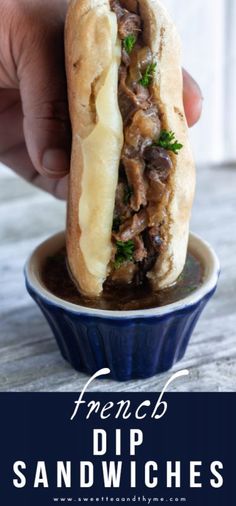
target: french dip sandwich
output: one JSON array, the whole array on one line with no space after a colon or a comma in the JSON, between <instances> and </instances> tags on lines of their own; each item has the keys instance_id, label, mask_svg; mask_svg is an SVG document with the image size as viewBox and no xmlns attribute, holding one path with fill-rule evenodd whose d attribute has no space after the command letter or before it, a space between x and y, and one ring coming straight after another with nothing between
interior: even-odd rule
<instances>
[{"instance_id":1,"label":"french dip sandwich","mask_svg":"<svg viewBox=\"0 0 236 506\"><path fill-rule=\"evenodd\" d=\"M184 267L187 252L190 216L195 186L195 173L183 105L183 87L180 54L180 43L175 27L161 3L157 0L71 0L68 12L65 38L69 104L73 135L67 229L67 251L70 273L80 292L88 297L97 297L102 293L104 282L131 284L141 284L148 278L154 290L164 289L176 282Z\"/></svg>"}]
</instances>

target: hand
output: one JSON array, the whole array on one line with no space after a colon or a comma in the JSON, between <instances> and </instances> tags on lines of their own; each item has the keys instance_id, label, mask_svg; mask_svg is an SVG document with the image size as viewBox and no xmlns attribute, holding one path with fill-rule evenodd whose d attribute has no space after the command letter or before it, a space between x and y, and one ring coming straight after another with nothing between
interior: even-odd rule
<instances>
[{"instance_id":1,"label":"hand","mask_svg":"<svg viewBox=\"0 0 236 506\"><path fill-rule=\"evenodd\" d=\"M66 198L69 166L70 144L71 136L67 100L66 78L64 64L64 23L68 0L11 0L1 0L0 53L0 161L9 166L22 177L59 198ZM193 125L200 117L202 105L202 99L200 90L198 86L188 73L184 70L184 105L189 126Z\"/></svg>"},{"instance_id":2,"label":"hand","mask_svg":"<svg viewBox=\"0 0 236 506\"><path fill-rule=\"evenodd\" d=\"M65 197L67 184L65 176L69 170L70 134L70 126L67 101L66 79L64 65L64 23L67 6L67 0L1 0L0 45L0 160L29 181L61 198Z\"/></svg>"}]
</instances>

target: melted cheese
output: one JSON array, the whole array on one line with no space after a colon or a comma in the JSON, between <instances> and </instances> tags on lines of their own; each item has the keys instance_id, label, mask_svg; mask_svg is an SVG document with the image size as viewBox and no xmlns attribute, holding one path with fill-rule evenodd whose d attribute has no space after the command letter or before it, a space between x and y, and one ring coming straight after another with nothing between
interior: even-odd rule
<instances>
[{"instance_id":1,"label":"melted cheese","mask_svg":"<svg viewBox=\"0 0 236 506\"><path fill-rule=\"evenodd\" d=\"M100 278L104 281L107 275L107 269L111 256L112 249L111 236L114 208L116 187L117 187L120 157L123 144L123 124L118 104L118 73L121 57L121 45L117 35L117 22L115 14L111 12L109 18L111 28L113 49L112 54L112 59L106 70L104 83L97 95L95 104L97 116L97 123L93 131L82 143L84 167L81 185L82 191L79 204L79 223L81 231L80 246L88 271L93 275Z\"/></svg>"}]
</instances>

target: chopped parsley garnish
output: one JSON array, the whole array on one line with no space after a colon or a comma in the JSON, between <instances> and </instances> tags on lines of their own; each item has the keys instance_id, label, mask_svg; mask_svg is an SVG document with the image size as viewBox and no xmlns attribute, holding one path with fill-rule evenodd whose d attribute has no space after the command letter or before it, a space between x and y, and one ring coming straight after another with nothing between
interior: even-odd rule
<instances>
[{"instance_id":1,"label":"chopped parsley garnish","mask_svg":"<svg viewBox=\"0 0 236 506\"><path fill-rule=\"evenodd\" d=\"M112 229L114 232L118 232L119 228L121 224L121 221L119 217L115 217L113 220L113 224Z\"/></svg>"},{"instance_id":2,"label":"chopped parsley garnish","mask_svg":"<svg viewBox=\"0 0 236 506\"><path fill-rule=\"evenodd\" d=\"M116 241L117 252L116 253L114 265L115 269L119 269L124 262L133 260L134 246L134 241L130 240L126 242L118 241Z\"/></svg>"},{"instance_id":3,"label":"chopped parsley garnish","mask_svg":"<svg viewBox=\"0 0 236 506\"><path fill-rule=\"evenodd\" d=\"M177 141L175 137L175 133L171 131L162 130L159 140L156 143L156 145L173 152L173 153L178 154L178 151L182 149L183 145Z\"/></svg>"},{"instance_id":4,"label":"chopped parsley garnish","mask_svg":"<svg viewBox=\"0 0 236 506\"><path fill-rule=\"evenodd\" d=\"M135 45L137 39L135 35L134 34L130 34L125 38L123 42L124 46L124 48L126 51L128 55L130 55Z\"/></svg>"},{"instance_id":5,"label":"chopped parsley garnish","mask_svg":"<svg viewBox=\"0 0 236 506\"><path fill-rule=\"evenodd\" d=\"M155 73L157 67L157 63L153 62L149 64L148 64L143 74L141 80L140 78L139 82L142 86L147 88L150 85Z\"/></svg>"},{"instance_id":6,"label":"chopped parsley garnish","mask_svg":"<svg viewBox=\"0 0 236 506\"><path fill-rule=\"evenodd\" d=\"M126 206L129 202L133 192L132 193L132 189L128 186L126 186L124 192L124 196L123 201Z\"/></svg>"}]
</instances>

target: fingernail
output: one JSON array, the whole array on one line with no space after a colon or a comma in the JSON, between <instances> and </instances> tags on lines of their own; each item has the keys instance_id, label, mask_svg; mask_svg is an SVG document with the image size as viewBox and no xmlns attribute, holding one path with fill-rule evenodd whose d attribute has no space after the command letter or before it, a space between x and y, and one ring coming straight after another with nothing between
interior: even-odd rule
<instances>
[{"instance_id":1,"label":"fingernail","mask_svg":"<svg viewBox=\"0 0 236 506\"><path fill-rule=\"evenodd\" d=\"M57 149L55 148L53 149L49 149L44 152L42 160L43 169L51 176L55 175L56 176L65 174L69 172L70 162L69 157L66 151L61 149Z\"/></svg>"}]
</instances>

